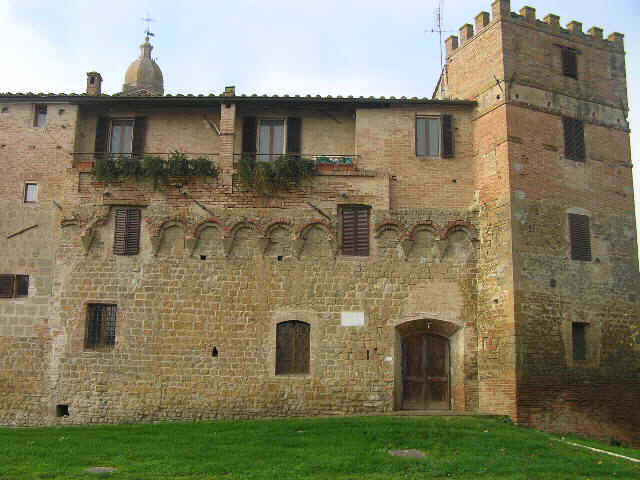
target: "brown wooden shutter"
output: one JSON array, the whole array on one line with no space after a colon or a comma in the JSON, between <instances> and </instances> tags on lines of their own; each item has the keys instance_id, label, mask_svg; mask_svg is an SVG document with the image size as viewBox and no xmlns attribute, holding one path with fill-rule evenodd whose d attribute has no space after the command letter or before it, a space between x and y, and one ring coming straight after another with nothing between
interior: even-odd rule
<instances>
[{"instance_id":1,"label":"brown wooden shutter","mask_svg":"<svg viewBox=\"0 0 640 480\"><path fill-rule=\"evenodd\" d=\"M589 224L589 217L585 215L569 214L569 222L571 249L571 256L572 260L591 261L592 257L591 252L590 229Z\"/></svg>"},{"instance_id":2,"label":"brown wooden shutter","mask_svg":"<svg viewBox=\"0 0 640 480\"><path fill-rule=\"evenodd\" d=\"M107 117L99 117L96 130L95 143L94 150L96 154L103 154L108 151L107 145L110 123L110 119Z\"/></svg>"},{"instance_id":3,"label":"brown wooden shutter","mask_svg":"<svg viewBox=\"0 0 640 480\"><path fill-rule=\"evenodd\" d=\"M243 117L243 128L242 149L243 153L257 153L257 121L255 117Z\"/></svg>"},{"instance_id":4,"label":"brown wooden shutter","mask_svg":"<svg viewBox=\"0 0 640 480\"><path fill-rule=\"evenodd\" d=\"M342 255L363 256L369 256L369 208L365 206L345 206L342 210Z\"/></svg>"},{"instance_id":5,"label":"brown wooden shutter","mask_svg":"<svg viewBox=\"0 0 640 480\"><path fill-rule=\"evenodd\" d=\"M134 208L117 208L115 212L115 225L114 248L114 254L119 255L138 255L139 249L141 214L140 209Z\"/></svg>"},{"instance_id":6,"label":"brown wooden shutter","mask_svg":"<svg viewBox=\"0 0 640 480\"><path fill-rule=\"evenodd\" d=\"M454 156L454 138L453 123L453 119L452 115L444 114L441 117L442 139L442 158L450 158Z\"/></svg>"},{"instance_id":7,"label":"brown wooden shutter","mask_svg":"<svg viewBox=\"0 0 640 480\"><path fill-rule=\"evenodd\" d=\"M144 155L145 142L146 138L147 117L136 117L134 123L133 137L132 148L132 152L135 157L142 158Z\"/></svg>"},{"instance_id":8,"label":"brown wooden shutter","mask_svg":"<svg viewBox=\"0 0 640 480\"><path fill-rule=\"evenodd\" d=\"M293 117L289 117L287 120L287 148L286 153L291 154L301 154L301 118Z\"/></svg>"},{"instance_id":9,"label":"brown wooden shutter","mask_svg":"<svg viewBox=\"0 0 640 480\"><path fill-rule=\"evenodd\" d=\"M298 374L309 373L310 357L310 327L308 323L297 321L287 321L277 325L276 338L276 374Z\"/></svg>"},{"instance_id":10,"label":"brown wooden shutter","mask_svg":"<svg viewBox=\"0 0 640 480\"><path fill-rule=\"evenodd\" d=\"M584 133L584 123L580 120L568 117L563 117L563 124L565 148L565 157L578 161L585 161L586 156L585 152Z\"/></svg>"},{"instance_id":11,"label":"brown wooden shutter","mask_svg":"<svg viewBox=\"0 0 640 480\"><path fill-rule=\"evenodd\" d=\"M15 276L12 274L2 274L0 277L0 298L10 298L14 296L14 282Z\"/></svg>"},{"instance_id":12,"label":"brown wooden shutter","mask_svg":"<svg viewBox=\"0 0 640 480\"><path fill-rule=\"evenodd\" d=\"M575 160L585 162L585 154L584 131L584 125L582 121L578 120L574 120L574 134L575 156Z\"/></svg>"}]
</instances>

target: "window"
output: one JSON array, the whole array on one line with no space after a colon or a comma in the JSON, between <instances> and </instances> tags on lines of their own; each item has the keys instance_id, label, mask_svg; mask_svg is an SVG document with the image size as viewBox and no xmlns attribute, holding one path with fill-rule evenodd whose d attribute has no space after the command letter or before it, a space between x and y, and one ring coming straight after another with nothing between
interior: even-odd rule
<instances>
[{"instance_id":1,"label":"window","mask_svg":"<svg viewBox=\"0 0 640 480\"><path fill-rule=\"evenodd\" d=\"M591 252L589 217L585 215L573 214L569 214L568 217L571 248L571 260L591 261L592 257Z\"/></svg>"},{"instance_id":2,"label":"window","mask_svg":"<svg viewBox=\"0 0 640 480\"><path fill-rule=\"evenodd\" d=\"M453 128L452 129L453 119L452 115L442 115L438 117L420 116L416 117L416 156L431 156L435 157L440 156L447 158L452 157L454 153Z\"/></svg>"},{"instance_id":3,"label":"window","mask_svg":"<svg viewBox=\"0 0 640 480\"><path fill-rule=\"evenodd\" d=\"M573 360L587 360L587 349L586 336L588 324L582 323L576 323L575 321L572 325L572 336L573 356Z\"/></svg>"},{"instance_id":4,"label":"window","mask_svg":"<svg viewBox=\"0 0 640 480\"><path fill-rule=\"evenodd\" d=\"M106 117L99 117L97 127L95 141L95 154L113 153L111 154L142 156L144 152L144 147L146 132L146 117L140 117L125 119L113 119Z\"/></svg>"},{"instance_id":5,"label":"window","mask_svg":"<svg viewBox=\"0 0 640 480\"><path fill-rule=\"evenodd\" d=\"M586 157L585 151L584 130L583 121L568 117L563 117L564 140L565 144L565 157L577 161L584 162Z\"/></svg>"},{"instance_id":6,"label":"window","mask_svg":"<svg viewBox=\"0 0 640 480\"><path fill-rule=\"evenodd\" d=\"M24 190L24 203L33 203L37 202L38 184L34 183L26 182Z\"/></svg>"},{"instance_id":7,"label":"window","mask_svg":"<svg viewBox=\"0 0 640 480\"><path fill-rule=\"evenodd\" d=\"M342 206L342 254L353 256L369 256L369 207L357 205L351 206Z\"/></svg>"},{"instance_id":8,"label":"window","mask_svg":"<svg viewBox=\"0 0 640 480\"><path fill-rule=\"evenodd\" d=\"M116 321L117 306L112 304L89 304L87 314L87 324L85 342L85 348L108 347L115 345Z\"/></svg>"},{"instance_id":9,"label":"window","mask_svg":"<svg viewBox=\"0 0 640 480\"><path fill-rule=\"evenodd\" d=\"M140 237L141 211L137 208L117 208L115 211L115 234L113 251L115 255L137 255L139 251Z\"/></svg>"},{"instance_id":10,"label":"window","mask_svg":"<svg viewBox=\"0 0 640 480\"><path fill-rule=\"evenodd\" d=\"M304 322L298 321L288 321L277 324L276 341L276 375L287 374L302 374L309 373L310 357L310 325Z\"/></svg>"},{"instance_id":11,"label":"window","mask_svg":"<svg viewBox=\"0 0 640 480\"><path fill-rule=\"evenodd\" d=\"M273 160L279 156L285 154L299 155L301 152L301 119L296 117L290 117L278 119L258 119L255 117L244 117L243 122L243 153L257 154L258 160L267 161Z\"/></svg>"},{"instance_id":12,"label":"window","mask_svg":"<svg viewBox=\"0 0 640 480\"><path fill-rule=\"evenodd\" d=\"M577 79L578 74L577 67L577 50L570 48L564 47L561 49L562 55L562 67L564 75L572 78Z\"/></svg>"},{"instance_id":13,"label":"window","mask_svg":"<svg viewBox=\"0 0 640 480\"><path fill-rule=\"evenodd\" d=\"M44 127L46 123L47 113L47 105L40 104L36 104L34 110L34 126L40 128Z\"/></svg>"},{"instance_id":14,"label":"window","mask_svg":"<svg viewBox=\"0 0 640 480\"><path fill-rule=\"evenodd\" d=\"M29 276L27 275L1 274L0 277L0 298L8 298L28 296L29 286Z\"/></svg>"}]
</instances>

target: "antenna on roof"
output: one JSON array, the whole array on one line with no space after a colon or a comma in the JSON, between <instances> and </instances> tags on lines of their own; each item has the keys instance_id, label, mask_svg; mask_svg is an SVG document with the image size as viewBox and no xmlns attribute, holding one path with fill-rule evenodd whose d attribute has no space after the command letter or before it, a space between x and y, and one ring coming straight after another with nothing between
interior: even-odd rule
<instances>
[{"instance_id":1,"label":"antenna on roof","mask_svg":"<svg viewBox=\"0 0 640 480\"><path fill-rule=\"evenodd\" d=\"M452 32L443 29L443 6L444 0L437 0L437 5L434 9L434 27L427 31L431 33L439 33L440 63L440 81L441 91L444 95L444 83L442 77L444 74L445 65L444 67L443 42L443 33Z\"/></svg>"},{"instance_id":2,"label":"antenna on roof","mask_svg":"<svg viewBox=\"0 0 640 480\"><path fill-rule=\"evenodd\" d=\"M150 23L156 20L150 17L148 13L147 12L146 17L140 19L148 24L147 25L145 32L146 38L146 40L148 40L150 36L155 36L155 34L150 31Z\"/></svg>"}]
</instances>

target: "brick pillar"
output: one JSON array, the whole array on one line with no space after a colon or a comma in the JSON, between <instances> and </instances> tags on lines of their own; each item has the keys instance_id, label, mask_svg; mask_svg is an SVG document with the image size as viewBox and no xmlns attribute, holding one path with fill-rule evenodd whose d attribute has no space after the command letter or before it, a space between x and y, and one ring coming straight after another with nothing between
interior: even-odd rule
<instances>
[{"instance_id":1,"label":"brick pillar","mask_svg":"<svg viewBox=\"0 0 640 480\"><path fill-rule=\"evenodd\" d=\"M616 47L620 49L624 49L624 35L616 32L614 32L608 36L608 40L613 43Z\"/></svg>"},{"instance_id":2,"label":"brick pillar","mask_svg":"<svg viewBox=\"0 0 640 480\"><path fill-rule=\"evenodd\" d=\"M544 17L544 21L548 24L555 30L559 30L560 26L560 18L558 15L552 14L548 14L548 15Z\"/></svg>"},{"instance_id":3,"label":"brick pillar","mask_svg":"<svg viewBox=\"0 0 640 480\"><path fill-rule=\"evenodd\" d=\"M495 0L492 4L492 12L494 20L499 19L503 17L507 17L511 14L510 0Z\"/></svg>"},{"instance_id":4,"label":"brick pillar","mask_svg":"<svg viewBox=\"0 0 640 480\"><path fill-rule=\"evenodd\" d=\"M473 38L474 34L473 27L471 24L465 24L459 29L460 37L460 43L463 45Z\"/></svg>"},{"instance_id":5,"label":"brick pillar","mask_svg":"<svg viewBox=\"0 0 640 480\"><path fill-rule=\"evenodd\" d=\"M487 12L480 12L475 18L475 25L476 31L479 31L490 23L490 14Z\"/></svg>"},{"instance_id":6,"label":"brick pillar","mask_svg":"<svg viewBox=\"0 0 640 480\"><path fill-rule=\"evenodd\" d=\"M221 170L221 176L223 185L231 187L232 183L234 156L236 105L235 103L221 103L221 109L220 132L220 151L218 159L218 165Z\"/></svg>"},{"instance_id":7,"label":"brick pillar","mask_svg":"<svg viewBox=\"0 0 640 480\"><path fill-rule=\"evenodd\" d=\"M447 38L445 42L446 48L446 52L447 56L450 56L458 47L458 37L453 35Z\"/></svg>"},{"instance_id":8,"label":"brick pillar","mask_svg":"<svg viewBox=\"0 0 640 480\"><path fill-rule=\"evenodd\" d=\"M582 23L576 21L572 21L567 25L567 29L572 33L577 34L581 34L582 32Z\"/></svg>"},{"instance_id":9,"label":"brick pillar","mask_svg":"<svg viewBox=\"0 0 640 480\"><path fill-rule=\"evenodd\" d=\"M92 71L87 73L87 86L86 91L87 95L94 96L101 96L101 88L102 78L99 72Z\"/></svg>"},{"instance_id":10,"label":"brick pillar","mask_svg":"<svg viewBox=\"0 0 640 480\"><path fill-rule=\"evenodd\" d=\"M536 19L536 9L528 6L524 6L520 11L520 15L523 16L528 23L535 23Z\"/></svg>"}]
</instances>

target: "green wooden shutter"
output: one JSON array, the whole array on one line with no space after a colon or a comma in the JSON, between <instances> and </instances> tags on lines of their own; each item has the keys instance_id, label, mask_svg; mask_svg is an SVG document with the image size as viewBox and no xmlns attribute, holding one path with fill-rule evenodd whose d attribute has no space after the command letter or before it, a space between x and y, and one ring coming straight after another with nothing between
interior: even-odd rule
<instances>
[{"instance_id":1,"label":"green wooden shutter","mask_svg":"<svg viewBox=\"0 0 640 480\"><path fill-rule=\"evenodd\" d=\"M287 145L286 154L301 154L301 118L293 117L288 117L287 120Z\"/></svg>"},{"instance_id":2,"label":"green wooden shutter","mask_svg":"<svg viewBox=\"0 0 640 480\"><path fill-rule=\"evenodd\" d=\"M147 117L136 117L134 123L132 150L134 157L141 158L144 156L144 152L146 136Z\"/></svg>"},{"instance_id":3,"label":"green wooden shutter","mask_svg":"<svg viewBox=\"0 0 640 480\"><path fill-rule=\"evenodd\" d=\"M444 114L441 117L442 139L442 158L449 158L453 157L455 152L454 147L454 138L453 123L453 119L452 115Z\"/></svg>"}]
</instances>

